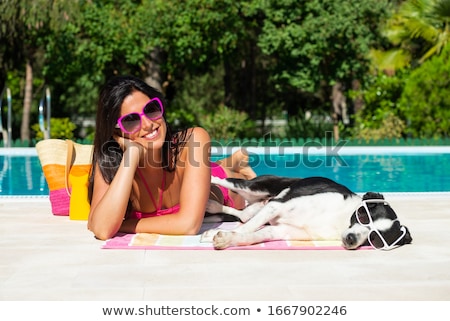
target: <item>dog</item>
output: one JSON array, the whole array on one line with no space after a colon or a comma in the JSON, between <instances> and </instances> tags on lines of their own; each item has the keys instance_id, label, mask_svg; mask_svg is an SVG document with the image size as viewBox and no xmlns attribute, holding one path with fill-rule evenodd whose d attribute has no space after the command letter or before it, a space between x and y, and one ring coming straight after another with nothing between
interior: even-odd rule
<instances>
[{"instance_id":1,"label":"dog","mask_svg":"<svg viewBox=\"0 0 450 321\"><path fill-rule=\"evenodd\" d=\"M383 249L389 249L413 242L408 228L400 224L396 214L380 193L368 192L361 197L344 186L334 181L324 177L292 178L269 175L262 175L250 180L231 178L221 179L212 176L211 183L222 186L242 196L247 202L245 209L239 210L226 206L212 200L208 201L206 212L211 213L223 213L237 217L243 224L231 231L213 229L203 233L201 238L202 242L212 242L215 249L224 249L228 247L249 245L268 241L281 240L299 240L303 241L320 240L342 240L342 246L347 249L352 250L364 245L371 245L376 248Z\"/></svg>"}]
</instances>

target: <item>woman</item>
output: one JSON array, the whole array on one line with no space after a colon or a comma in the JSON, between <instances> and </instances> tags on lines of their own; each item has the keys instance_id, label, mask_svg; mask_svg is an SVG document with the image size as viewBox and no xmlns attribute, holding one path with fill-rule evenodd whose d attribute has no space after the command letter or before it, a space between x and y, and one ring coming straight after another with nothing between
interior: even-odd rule
<instances>
[{"instance_id":1,"label":"woman","mask_svg":"<svg viewBox=\"0 0 450 321\"><path fill-rule=\"evenodd\" d=\"M204 129L196 127L173 134L164 118L165 101L162 94L139 79L131 76L119 76L112 79L105 85L100 94L96 122L96 133L94 141L93 170L90 180L90 193L91 207L87 226L97 238L104 240L112 237L118 232L135 233L142 232L181 235L197 234L202 223L208 198L222 201L226 204L241 208L245 205L244 201L237 195L210 185L210 176L250 178L257 176L248 165L248 157L244 151L238 151L229 158L210 164L210 137Z\"/></svg>"}]
</instances>

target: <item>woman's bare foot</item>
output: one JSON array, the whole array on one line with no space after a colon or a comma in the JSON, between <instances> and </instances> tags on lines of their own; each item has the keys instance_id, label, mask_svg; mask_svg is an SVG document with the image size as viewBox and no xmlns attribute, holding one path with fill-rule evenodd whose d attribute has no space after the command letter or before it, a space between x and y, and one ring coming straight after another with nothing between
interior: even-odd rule
<instances>
[{"instance_id":1,"label":"woman's bare foot","mask_svg":"<svg viewBox=\"0 0 450 321\"><path fill-rule=\"evenodd\" d=\"M253 178L257 176L249 164L249 157L247 151L244 149L239 149L230 156L216 162L221 165L227 173L227 177L239 178L243 178L248 180Z\"/></svg>"},{"instance_id":2,"label":"woman's bare foot","mask_svg":"<svg viewBox=\"0 0 450 321\"><path fill-rule=\"evenodd\" d=\"M255 178L257 176L249 164L249 157L247 152L245 149L241 149L237 151L232 155L233 161L233 171L237 173L239 173L247 180Z\"/></svg>"}]
</instances>

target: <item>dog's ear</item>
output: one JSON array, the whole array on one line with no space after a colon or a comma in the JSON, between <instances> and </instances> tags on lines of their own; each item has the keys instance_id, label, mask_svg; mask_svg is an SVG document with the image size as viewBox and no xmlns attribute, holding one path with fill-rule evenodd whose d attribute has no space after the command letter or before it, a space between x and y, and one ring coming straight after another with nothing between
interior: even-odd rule
<instances>
[{"instance_id":1,"label":"dog's ear","mask_svg":"<svg viewBox=\"0 0 450 321\"><path fill-rule=\"evenodd\" d=\"M374 192L367 192L367 193L363 195L363 200L374 199L384 199L384 196L382 194Z\"/></svg>"},{"instance_id":2,"label":"dog's ear","mask_svg":"<svg viewBox=\"0 0 450 321\"><path fill-rule=\"evenodd\" d=\"M399 243L399 245L403 245L412 243L412 239L409 229L405 226L404 226L406 230L406 234L405 235Z\"/></svg>"}]
</instances>

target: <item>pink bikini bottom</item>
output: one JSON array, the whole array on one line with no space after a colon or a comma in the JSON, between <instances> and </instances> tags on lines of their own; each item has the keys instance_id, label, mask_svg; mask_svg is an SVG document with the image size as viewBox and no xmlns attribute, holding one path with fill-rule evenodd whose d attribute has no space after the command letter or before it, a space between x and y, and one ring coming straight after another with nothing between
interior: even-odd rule
<instances>
[{"instance_id":1,"label":"pink bikini bottom","mask_svg":"<svg viewBox=\"0 0 450 321\"><path fill-rule=\"evenodd\" d=\"M211 176L213 176L219 178L227 178L227 175L225 171L219 164L212 162L210 163L211 171ZM234 207L234 202L229 195L228 189L224 187L220 186L218 186L222 192L224 199L224 205L232 207Z\"/></svg>"}]
</instances>

